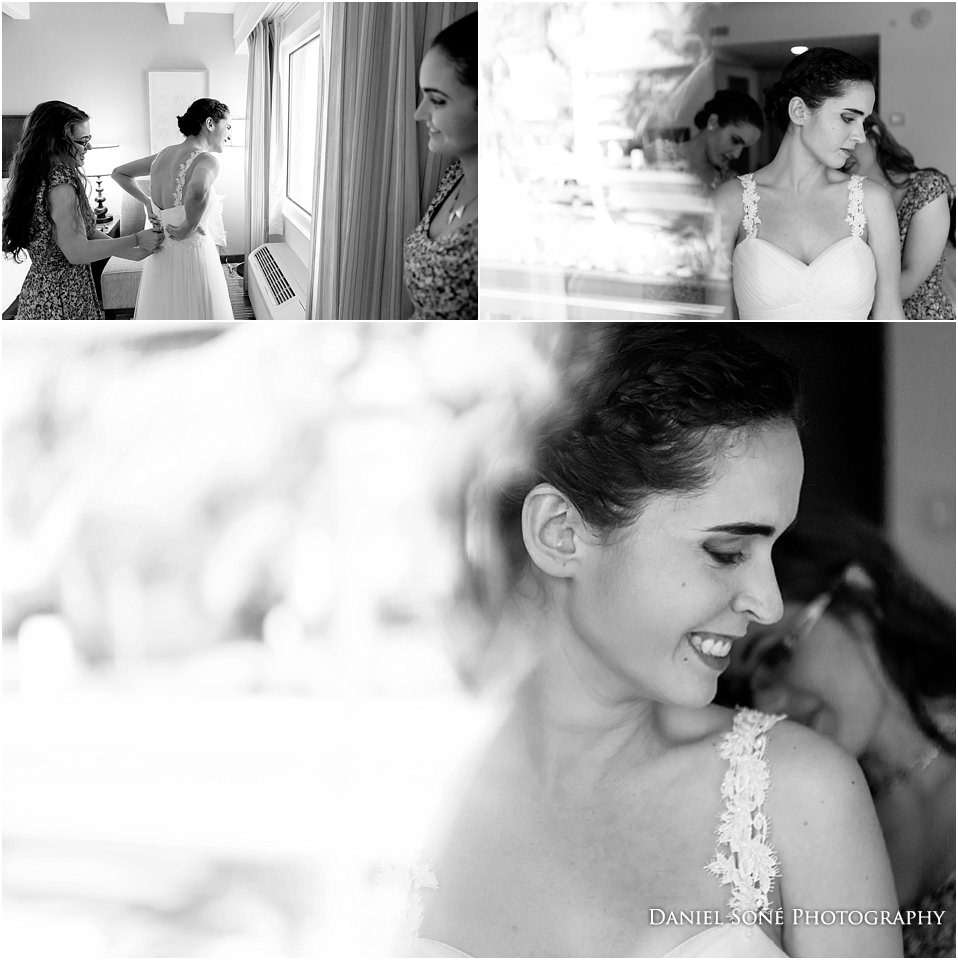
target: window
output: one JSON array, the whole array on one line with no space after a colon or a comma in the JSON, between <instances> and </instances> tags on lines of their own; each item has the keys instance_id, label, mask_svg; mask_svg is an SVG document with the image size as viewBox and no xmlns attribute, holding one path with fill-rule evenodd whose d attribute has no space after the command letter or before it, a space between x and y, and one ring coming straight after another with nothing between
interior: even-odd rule
<instances>
[{"instance_id":1,"label":"window","mask_svg":"<svg viewBox=\"0 0 958 960\"><path fill-rule=\"evenodd\" d=\"M320 50L319 35L293 50L289 56L289 91L287 153L287 198L309 216L312 211L315 166L318 134L317 120L318 116Z\"/></svg>"}]
</instances>

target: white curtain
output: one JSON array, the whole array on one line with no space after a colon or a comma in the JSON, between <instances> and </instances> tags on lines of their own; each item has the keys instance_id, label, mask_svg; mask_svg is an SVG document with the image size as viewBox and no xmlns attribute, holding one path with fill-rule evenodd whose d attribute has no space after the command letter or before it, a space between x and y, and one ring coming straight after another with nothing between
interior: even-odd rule
<instances>
[{"instance_id":1,"label":"white curtain","mask_svg":"<svg viewBox=\"0 0 958 960\"><path fill-rule=\"evenodd\" d=\"M245 171L246 209L245 232L245 252L247 256L259 245L283 234L282 202L283 196L283 171L285 167L285 119L282 86L279 81L279 47L282 37L282 24L277 16L259 21L248 39L249 59L247 94L247 149Z\"/></svg>"},{"instance_id":2,"label":"white curtain","mask_svg":"<svg viewBox=\"0 0 958 960\"><path fill-rule=\"evenodd\" d=\"M414 229L439 180L442 165L428 153L413 116L418 99L418 69L425 47L443 26L476 7L476 3L328 3L323 6L319 145L316 168L308 314L313 320L404 320L411 312L402 277L402 247L405 237Z\"/></svg>"}]
</instances>

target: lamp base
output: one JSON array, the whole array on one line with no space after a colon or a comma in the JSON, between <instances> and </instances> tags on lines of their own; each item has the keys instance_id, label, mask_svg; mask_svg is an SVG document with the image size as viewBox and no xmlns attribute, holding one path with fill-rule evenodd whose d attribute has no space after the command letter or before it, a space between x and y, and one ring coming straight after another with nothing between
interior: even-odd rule
<instances>
[{"instance_id":1,"label":"lamp base","mask_svg":"<svg viewBox=\"0 0 958 960\"><path fill-rule=\"evenodd\" d=\"M109 212L105 202L105 198L102 181L103 175L94 175L96 179L96 205L94 209L95 221L97 225L111 223L114 219Z\"/></svg>"}]
</instances>

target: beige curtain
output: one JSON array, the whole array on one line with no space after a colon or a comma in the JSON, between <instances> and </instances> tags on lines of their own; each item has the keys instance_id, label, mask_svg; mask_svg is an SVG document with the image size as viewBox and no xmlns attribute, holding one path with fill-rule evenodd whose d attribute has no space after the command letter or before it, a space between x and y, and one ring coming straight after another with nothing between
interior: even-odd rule
<instances>
[{"instance_id":1,"label":"beige curtain","mask_svg":"<svg viewBox=\"0 0 958 960\"><path fill-rule=\"evenodd\" d=\"M323 10L320 111L313 228L310 255L309 318L317 320L402 320L411 314L402 279L402 241L414 229L439 180L442 165L428 153L413 116L418 99L418 68L426 45L443 26L478 6L474 3L326 3Z\"/></svg>"},{"instance_id":2,"label":"beige curtain","mask_svg":"<svg viewBox=\"0 0 958 960\"><path fill-rule=\"evenodd\" d=\"M247 256L258 246L281 235L283 231L282 206L283 193L282 172L285 167L285 134L281 84L279 80L279 45L281 37L281 26L275 18L259 21L248 39L249 53L247 100L245 187L246 194L245 251Z\"/></svg>"}]
</instances>

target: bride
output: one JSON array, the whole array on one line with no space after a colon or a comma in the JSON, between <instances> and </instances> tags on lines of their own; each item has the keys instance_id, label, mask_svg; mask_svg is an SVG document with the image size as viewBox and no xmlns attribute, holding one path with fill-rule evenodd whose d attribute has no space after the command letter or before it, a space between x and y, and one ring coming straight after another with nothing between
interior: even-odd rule
<instances>
[{"instance_id":1,"label":"bride","mask_svg":"<svg viewBox=\"0 0 958 960\"><path fill-rule=\"evenodd\" d=\"M794 58L766 94L765 116L785 133L776 157L764 168L723 184L713 195L721 233L722 264L730 261L734 297L741 320L808 321L904 321L901 303L898 227L894 207L887 192L876 183L841 172L857 145L865 139L864 123L875 107L875 81L873 68L852 55L832 48L816 47Z\"/></svg>"},{"instance_id":2,"label":"bride","mask_svg":"<svg viewBox=\"0 0 958 960\"><path fill-rule=\"evenodd\" d=\"M471 765L443 828L437 829L411 879L413 894L402 931L404 955L423 957L672 957L901 956L891 871L860 769L832 743L779 717L748 710L733 714L711 704L719 677L750 622L775 623L783 613L771 559L772 543L795 517L804 465L798 433L797 380L791 367L726 324L659 324L570 325L556 363L565 372L555 396L528 429L528 462L485 443L457 496L464 563L462 623L489 624L488 658L470 658L472 677L509 646L534 658L500 726ZM886 910L884 926L835 918L867 909Z\"/></svg>"},{"instance_id":3,"label":"bride","mask_svg":"<svg viewBox=\"0 0 958 960\"><path fill-rule=\"evenodd\" d=\"M204 98L194 101L183 116L177 117L178 125L185 141L165 148L158 153L115 168L112 179L144 205L155 228L163 228L172 242L165 245L163 259L144 265L134 320L179 320L230 321L234 319L217 247L225 245L221 200L212 190L220 169L216 154L221 153L231 130L229 107L214 99ZM150 176L150 197L136 185L135 177Z\"/></svg>"}]
</instances>

